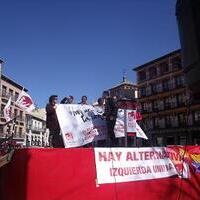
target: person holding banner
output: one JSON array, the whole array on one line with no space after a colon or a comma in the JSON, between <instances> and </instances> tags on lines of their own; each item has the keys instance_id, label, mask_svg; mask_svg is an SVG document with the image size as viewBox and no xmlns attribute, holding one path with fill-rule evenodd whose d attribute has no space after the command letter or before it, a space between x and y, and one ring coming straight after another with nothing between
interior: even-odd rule
<instances>
[{"instance_id":1,"label":"person holding banner","mask_svg":"<svg viewBox=\"0 0 200 200\"><path fill-rule=\"evenodd\" d=\"M60 104L69 104L69 97L65 97L61 100Z\"/></svg>"},{"instance_id":2,"label":"person holding banner","mask_svg":"<svg viewBox=\"0 0 200 200\"><path fill-rule=\"evenodd\" d=\"M81 101L79 104L84 105L88 105L87 100L87 96L83 95L85 96L82 96Z\"/></svg>"},{"instance_id":3,"label":"person holding banner","mask_svg":"<svg viewBox=\"0 0 200 200\"><path fill-rule=\"evenodd\" d=\"M72 95L67 96L69 97L65 97L61 100L60 104L73 104L74 98Z\"/></svg>"},{"instance_id":4,"label":"person holding banner","mask_svg":"<svg viewBox=\"0 0 200 200\"><path fill-rule=\"evenodd\" d=\"M56 110L58 98L57 95L53 95L49 97L49 102L46 106L46 125L49 130L50 133L49 138L49 143L51 147L58 148L64 147L64 142L63 144L62 136L60 134L60 128L56 113Z\"/></svg>"},{"instance_id":5,"label":"person holding banner","mask_svg":"<svg viewBox=\"0 0 200 200\"><path fill-rule=\"evenodd\" d=\"M108 134L107 135L107 145L108 147L115 146L116 144L116 140L114 132L114 128L116 120L117 114L117 107L116 100L117 102L116 98L110 97L108 96L110 95L106 95L105 98L105 110L103 115L105 116L107 127Z\"/></svg>"}]
</instances>

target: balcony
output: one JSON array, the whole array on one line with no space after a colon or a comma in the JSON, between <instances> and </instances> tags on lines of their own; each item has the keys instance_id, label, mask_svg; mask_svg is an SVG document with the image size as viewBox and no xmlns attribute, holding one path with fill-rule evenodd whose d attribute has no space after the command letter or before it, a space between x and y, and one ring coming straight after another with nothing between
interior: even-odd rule
<instances>
[{"instance_id":1,"label":"balcony","mask_svg":"<svg viewBox=\"0 0 200 200\"><path fill-rule=\"evenodd\" d=\"M41 128L33 125L29 125L27 126L28 130L30 130L36 132L45 132L45 128L43 127Z\"/></svg>"},{"instance_id":2,"label":"balcony","mask_svg":"<svg viewBox=\"0 0 200 200\"><path fill-rule=\"evenodd\" d=\"M13 101L16 101L18 97L18 95L15 95L10 93L3 90L2 90L0 94L1 96L2 97L8 99L11 97L12 102Z\"/></svg>"}]
</instances>

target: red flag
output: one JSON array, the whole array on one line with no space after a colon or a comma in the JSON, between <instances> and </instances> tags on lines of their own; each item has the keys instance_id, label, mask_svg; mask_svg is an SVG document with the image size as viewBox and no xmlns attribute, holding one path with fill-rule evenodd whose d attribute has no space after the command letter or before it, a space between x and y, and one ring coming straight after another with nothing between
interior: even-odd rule
<instances>
[{"instance_id":1,"label":"red flag","mask_svg":"<svg viewBox=\"0 0 200 200\"><path fill-rule=\"evenodd\" d=\"M140 112L136 111L135 115L135 119L138 121L141 121L142 120L142 116Z\"/></svg>"}]
</instances>

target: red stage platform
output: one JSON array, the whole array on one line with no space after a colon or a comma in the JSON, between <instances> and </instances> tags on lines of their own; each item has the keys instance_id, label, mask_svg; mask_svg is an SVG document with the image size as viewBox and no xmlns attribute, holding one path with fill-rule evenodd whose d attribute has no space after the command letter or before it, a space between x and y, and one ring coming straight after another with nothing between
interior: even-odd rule
<instances>
[{"instance_id":1,"label":"red stage platform","mask_svg":"<svg viewBox=\"0 0 200 200\"><path fill-rule=\"evenodd\" d=\"M90 148L74 148L72 149L26 149L16 150L13 158L11 162L0 169L1 182L0 185L0 192L1 200L131 200L135 199L150 200L148 199L157 200L190 200L200 200L200 174L191 172L191 177L188 179L182 179L175 177L152 180L131 182L125 183L96 185L96 173L95 166L94 149Z\"/></svg>"}]
</instances>

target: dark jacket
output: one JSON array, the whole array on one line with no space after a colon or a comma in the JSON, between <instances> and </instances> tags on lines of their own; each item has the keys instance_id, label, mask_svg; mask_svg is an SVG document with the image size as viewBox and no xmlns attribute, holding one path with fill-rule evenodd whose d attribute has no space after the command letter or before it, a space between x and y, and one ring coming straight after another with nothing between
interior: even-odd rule
<instances>
[{"instance_id":1,"label":"dark jacket","mask_svg":"<svg viewBox=\"0 0 200 200\"><path fill-rule=\"evenodd\" d=\"M48 129L49 127L50 132L55 131L59 131L60 129L59 123L57 117L56 112L54 108L51 104L47 104L46 107L46 125Z\"/></svg>"},{"instance_id":2,"label":"dark jacket","mask_svg":"<svg viewBox=\"0 0 200 200\"><path fill-rule=\"evenodd\" d=\"M110 120L110 116L111 117L115 118L112 120L116 120L117 114L117 110L118 110L116 102L113 100L114 99L110 97L106 99L105 106L104 116L105 116L107 120Z\"/></svg>"}]
</instances>

